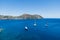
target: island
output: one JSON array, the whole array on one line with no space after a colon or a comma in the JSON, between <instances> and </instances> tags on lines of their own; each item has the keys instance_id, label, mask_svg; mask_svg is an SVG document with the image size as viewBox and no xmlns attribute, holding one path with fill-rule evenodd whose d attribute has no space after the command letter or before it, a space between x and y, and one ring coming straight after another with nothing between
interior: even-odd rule
<instances>
[{"instance_id":1,"label":"island","mask_svg":"<svg viewBox=\"0 0 60 40\"><path fill-rule=\"evenodd\" d=\"M0 19L41 19L44 18L40 15L34 14L35 15L27 14L23 14L19 16L12 16L0 15Z\"/></svg>"}]
</instances>

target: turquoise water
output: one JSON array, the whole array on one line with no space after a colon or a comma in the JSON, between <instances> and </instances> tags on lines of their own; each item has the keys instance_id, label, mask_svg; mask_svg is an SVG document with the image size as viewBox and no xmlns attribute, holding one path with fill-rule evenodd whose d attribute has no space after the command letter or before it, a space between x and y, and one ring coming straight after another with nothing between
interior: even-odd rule
<instances>
[{"instance_id":1,"label":"turquoise water","mask_svg":"<svg viewBox=\"0 0 60 40\"><path fill-rule=\"evenodd\" d=\"M39 19L41 20L0 20L0 27L4 29L1 33L0 31L0 40L60 40L60 19ZM28 31L25 30L25 26L29 27L28 28ZM36 24L36 26L33 25L35 21L36 21L37 26ZM45 26L46 22L48 25L48 27Z\"/></svg>"}]
</instances>

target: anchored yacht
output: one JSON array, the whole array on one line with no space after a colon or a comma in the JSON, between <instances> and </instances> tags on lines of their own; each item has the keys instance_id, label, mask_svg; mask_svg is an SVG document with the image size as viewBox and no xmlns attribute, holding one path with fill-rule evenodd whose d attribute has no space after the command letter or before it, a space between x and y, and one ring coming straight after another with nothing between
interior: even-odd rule
<instances>
[{"instance_id":1,"label":"anchored yacht","mask_svg":"<svg viewBox=\"0 0 60 40\"><path fill-rule=\"evenodd\" d=\"M34 23L34 27L35 26L38 24Z\"/></svg>"},{"instance_id":2,"label":"anchored yacht","mask_svg":"<svg viewBox=\"0 0 60 40\"><path fill-rule=\"evenodd\" d=\"M48 23L46 23L45 26L48 27Z\"/></svg>"},{"instance_id":3,"label":"anchored yacht","mask_svg":"<svg viewBox=\"0 0 60 40\"><path fill-rule=\"evenodd\" d=\"M25 30L28 30L28 28L29 27L25 26Z\"/></svg>"}]
</instances>

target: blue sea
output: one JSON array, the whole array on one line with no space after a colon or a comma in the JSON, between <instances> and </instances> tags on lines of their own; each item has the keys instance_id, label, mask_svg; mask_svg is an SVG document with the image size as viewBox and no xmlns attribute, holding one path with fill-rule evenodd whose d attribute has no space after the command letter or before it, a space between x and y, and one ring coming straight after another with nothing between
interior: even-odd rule
<instances>
[{"instance_id":1,"label":"blue sea","mask_svg":"<svg viewBox=\"0 0 60 40\"><path fill-rule=\"evenodd\" d=\"M0 20L0 28L3 28L3 30L4 31L0 32L0 40L60 40L60 19L39 19L31 20L27 19L29 20ZM29 27L28 28L28 30L25 30L25 26ZM34 24L36 21L36 26L34 26ZM48 26L46 26L44 25L48 24Z\"/></svg>"}]
</instances>

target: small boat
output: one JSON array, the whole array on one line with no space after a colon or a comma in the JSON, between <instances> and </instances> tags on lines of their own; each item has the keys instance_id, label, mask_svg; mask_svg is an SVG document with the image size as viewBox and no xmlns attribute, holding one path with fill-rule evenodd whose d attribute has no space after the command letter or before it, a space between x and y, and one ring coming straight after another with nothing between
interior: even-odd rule
<instances>
[{"instance_id":1,"label":"small boat","mask_svg":"<svg viewBox=\"0 0 60 40\"><path fill-rule=\"evenodd\" d=\"M3 28L0 28L0 32L4 31L3 30Z\"/></svg>"},{"instance_id":2,"label":"small boat","mask_svg":"<svg viewBox=\"0 0 60 40\"><path fill-rule=\"evenodd\" d=\"M36 26L37 26L36 22L36 18L34 21L35 21L33 25Z\"/></svg>"},{"instance_id":3,"label":"small boat","mask_svg":"<svg viewBox=\"0 0 60 40\"><path fill-rule=\"evenodd\" d=\"M29 27L25 26L25 30L28 30L28 28Z\"/></svg>"},{"instance_id":4,"label":"small boat","mask_svg":"<svg viewBox=\"0 0 60 40\"><path fill-rule=\"evenodd\" d=\"M46 27L49 27L47 26L49 25L45 24Z\"/></svg>"},{"instance_id":5,"label":"small boat","mask_svg":"<svg viewBox=\"0 0 60 40\"><path fill-rule=\"evenodd\" d=\"M45 26L48 27L48 23L46 23Z\"/></svg>"},{"instance_id":6,"label":"small boat","mask_svg":"<svg viewBox=\"0 0 60 40\"><path fill-rule=\"evenodd\" d=\"M38 24L34 23L34 27L35 26Z\"/></svg>"}]
</instances>

